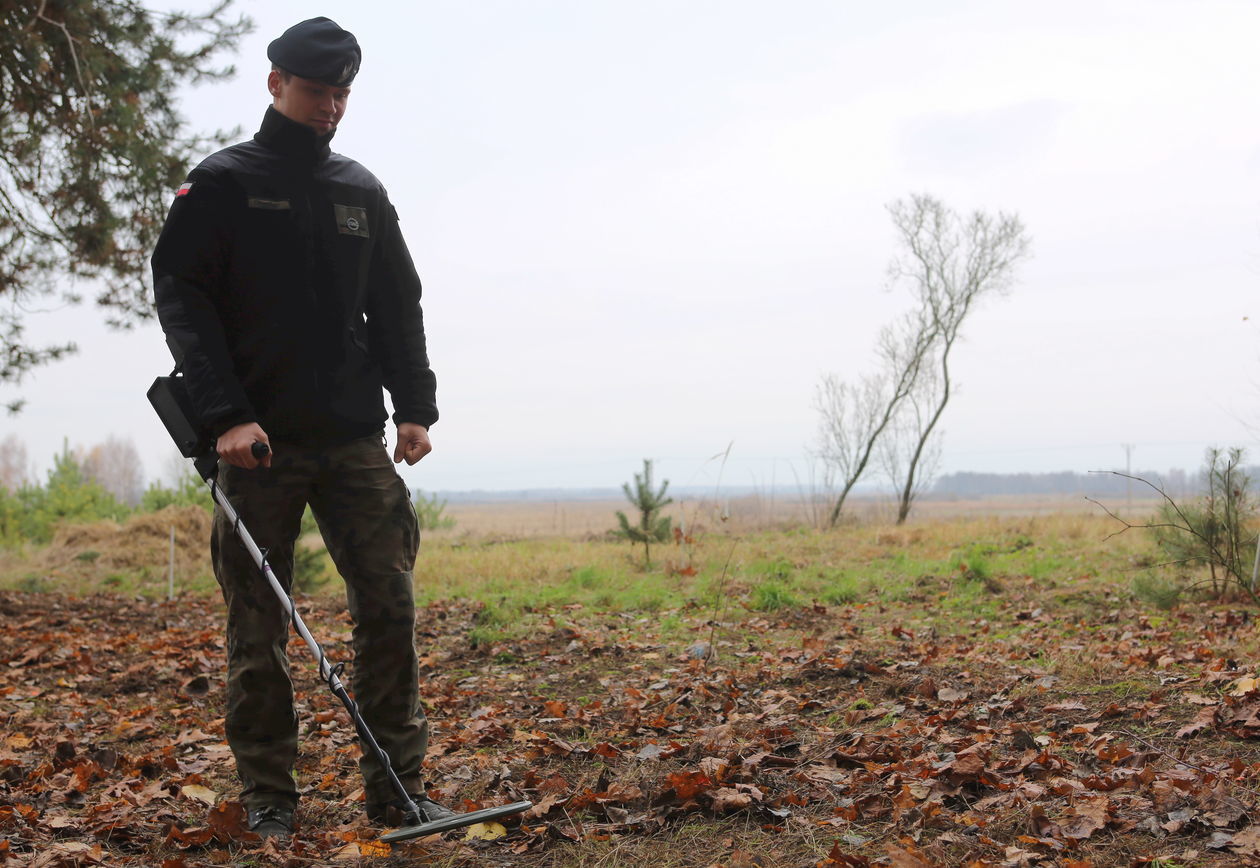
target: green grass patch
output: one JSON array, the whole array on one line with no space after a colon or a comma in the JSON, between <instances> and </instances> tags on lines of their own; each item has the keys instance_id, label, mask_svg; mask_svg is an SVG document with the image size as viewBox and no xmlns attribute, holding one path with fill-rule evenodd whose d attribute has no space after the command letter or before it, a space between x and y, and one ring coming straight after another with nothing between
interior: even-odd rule
<instances>
[{"instance_id":1,"label":"green grass patch","mask_svg":"<svg viewBox=\"0 0 1260 868\"><path fill-rule=\"evenodd\" d=\"M749 605L753 610L763 612L776 612L783 609L795 607L800 604L799 600L784 583L776 581L762 583L754 587L750 596Z\"/></svg>"},{"instance_id":2,"label":"green grass patch","mask_svg":"<svg viewBox=\"0 0 1260 868\"><path fill-rule=\"evenodd\" d=\"M790 561L783 559L777 559L768 561L758 561L748 564L743 571L745 576L752 580L758 579L785 582L794 578L797 572L796 566Z\"/></svg>"},{"instance_id":3,"label":"green grass patch","mask_svg":"<svg viewBox=\"0 0 1260 868\"><path fill-rule=\"evenodd\" d=\"M859 601L863 595L863 590L858 579L854 576L846 573L840 573L825 578L823 587L819 595L819 599L826 603L833 605L848 605Z\"/></svg>"},{"instance_id":4,"label":"green grass patch","mask_svg":"<svg viewBox=\"0 0 1260 868\"><path fill-rule=\"evenodd\" d=\"M1143 572L1134 577L1131 583L1132 592L1137 599L1162 610L1171 610L1180 602L1184 589L1181 582L1166 575L1148 572Z\"/></svg>"}]
</instances>

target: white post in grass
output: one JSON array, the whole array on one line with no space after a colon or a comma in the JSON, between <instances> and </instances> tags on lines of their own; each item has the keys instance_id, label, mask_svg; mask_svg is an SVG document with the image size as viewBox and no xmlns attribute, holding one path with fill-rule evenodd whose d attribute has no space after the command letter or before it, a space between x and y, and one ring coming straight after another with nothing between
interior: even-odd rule
<instances>
[{"instance_id":1,"label":"white post in grass","mask_svg":"<svg viewBox=\"0 0 1260 868\"><path fill-rule=\"evenodd\" d=\"M175 559L175 529L173 524L170 529L169 563L168 580L168 600L173 599L174 591Z\"/></svg>"},{"instance_id":2,"label":"white post in grass","mask_svg":"<svg viewBox=\"0 0 1260 868\"><path fill-rule=\"evenodd\" d=\"M1251 579L1251 591L1254 593L1257 587L1257 578L1260 573L1260 536L1257 537L1257 548L1255 560L1253 564L1253 573Z\"/></svg>"}]
</instances>

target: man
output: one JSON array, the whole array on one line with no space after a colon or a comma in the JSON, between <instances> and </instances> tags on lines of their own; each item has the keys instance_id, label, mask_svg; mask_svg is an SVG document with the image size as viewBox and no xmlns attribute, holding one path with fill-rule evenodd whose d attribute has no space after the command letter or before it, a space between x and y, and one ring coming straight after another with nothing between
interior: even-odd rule
<instances>
[{"instance_id":1,"label":"man","mask_svg":"<svg viewBox=\"0 0 1260 868\"><path fill-rule=\"evenodd\" d=\"M452 812L426 799L419 771L427 746L427 724L419 703L412 578L419 531L407 488L395 471L384 446L385 409L382 387L390 392L398 434L392 462L416 463L431 450L428 430L438 418L420 305L420 283L399 229L397 214L377 178L357 163L330 151L329 143L342 119L362 55L354 36L325 17L293 25L269 45L271 104L254 138L204 159L178 191L152 259L158 315L165 332L184 354L184 375L195 409L216 439L218 482L267 556L281 584L291 588L293 552L304 508L309 504L345 585L353 622L354 692L363 716L422 812L422 822L449 817ZM220 512L212 529L212 561L227 607L228 667L226 734L236 760L251 829L262 836L288 838L298 795L292 774L297 750L297 724L285 650L289 628L284 609ZM384 822L395 794L374 756L361 758L369 818ZM270 452L256 459L253 444L267 444Z\"/></svg>"}]
</instances>

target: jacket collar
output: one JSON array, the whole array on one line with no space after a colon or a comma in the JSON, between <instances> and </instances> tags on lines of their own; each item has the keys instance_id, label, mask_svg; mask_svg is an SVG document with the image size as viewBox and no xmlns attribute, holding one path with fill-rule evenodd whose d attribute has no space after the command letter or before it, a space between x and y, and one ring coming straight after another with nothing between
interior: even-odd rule
<instances>
[{"instance_id":1,"label":"jacket collar","mask_svg":"<svg viewBox=\"0 0 1260 868\"><path fill-rule=\"evenodd\" d=\"M272 106L268 106L261 126L254 137L255 141L273 151L293 160L308 163L318 163L327 158L331 152L329 144L335 133L335 129L321 136L309 127L285 117Z\"/></svg>"}]
</instances>

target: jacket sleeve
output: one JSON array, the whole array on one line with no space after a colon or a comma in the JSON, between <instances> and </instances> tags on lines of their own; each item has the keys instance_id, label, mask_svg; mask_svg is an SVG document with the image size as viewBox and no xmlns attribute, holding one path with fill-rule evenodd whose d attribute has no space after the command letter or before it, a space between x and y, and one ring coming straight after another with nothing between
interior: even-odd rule
<instances>
[{"instance_id":1,"label":"jacket sleeve","mask_svg":"<svg viewBox=\"0 0 1260 868\"><path fill-rule=\"evenodd\" d=\"M184 353L183 370L190 397L203 425L215 437L237 424L258 420L235 371L224 328L216 303L221 301L226 272L227 224L230 198L224 184L213 174L201 168L194 170L173 203L152 258L156 307L164 333Z\"/></svg>"},{"instance_id":2,"label":"jacket sleeve","mask_svg":"<svg viewBox=\"0 0 1260 868\"><path fill-rule=\"evenodd\" d=\"M410 422L430 427L438 420L435 376L429 365L421 304L421 284L399 226L397 213L382 191L382 217L377 223L384 228L373 255L365 308L370 343L383 372L384 385L390 394L395 410L393 417L395 424Z\"/></svg>"}]
</instances>

